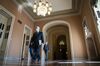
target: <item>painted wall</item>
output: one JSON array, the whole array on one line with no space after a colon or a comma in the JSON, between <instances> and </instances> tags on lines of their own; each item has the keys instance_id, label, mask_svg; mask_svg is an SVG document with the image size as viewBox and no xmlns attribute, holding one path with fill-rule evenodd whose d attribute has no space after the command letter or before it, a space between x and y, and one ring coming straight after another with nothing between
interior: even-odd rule
<instances>
[{"instance_id":1,"label":"painted wall","mask_svg":"<svg viewBox=\"0 0 100 66\"><path fill-rule=\"evenodd\" d=\"M100 38L98 38L96 26L95 23L96 25L96 20L94 18L92 9L91 9L89 0L84 0L83 2L82 11L81 9L82 13L81 12L82 20L83 22L84 16L86 18L88 26L93 35L93 36L95 43L95 44L97 48L97 51L100 55L100 45L99 40Z\"/></svg>"},{"instance_id":2,"label":"painted wall","mask_svg":"<svg viewBox=\"0 0 100 66\"><path fill-rule=\"evenodd\" d=\"M21 49L22 45L23 34L24 28L25 23L27 25L32 29L34 28L33 22L24 12L20 13L19 14L18 9L17 4L16 6L12 0L8 1L10 0L0 0L0 5L1 5L5 8L15 16L15 20L14 24L11 38L12 38L10 44L9 49L7 49L8 53L7 56L9 57L16 58L20 58L21 57L21 53L22 47ZM19 20L23 23L22 24L18 23L18 19Z\"/></svg>"},{"instance_id":3,"label":"painted wall","mask_svg":"<svg viewBox=\"0 0 100 66\"><path fill-rule=\"evenodd\" d=\"M65 21L69 23L71 28L70 27L71 31L70 33L69 33L71 37L71 51L73 55L73 58L76 59L86 59L87 58L86 45L85 47L84 35L83 37L84 34L83 33L81 21L80 15L76 15L76 17L74 14L73 16L69 16L62 18L55 19L53 20L43 21L35 22L35 25L39 25L41 28L42 29L44 25L51 21L60 20L61 20Z\"/></svg>"}]
</instances>

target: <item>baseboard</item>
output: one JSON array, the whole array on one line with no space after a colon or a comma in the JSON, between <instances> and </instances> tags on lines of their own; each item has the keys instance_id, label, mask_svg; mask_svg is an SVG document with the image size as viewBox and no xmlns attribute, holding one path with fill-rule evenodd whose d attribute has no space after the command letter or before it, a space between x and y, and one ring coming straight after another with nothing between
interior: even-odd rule
<instances>
[{"instance_id":1,"label":"baseboard","mask_svg":"<svg viewBox=\"0 0 100 66\"><path fill-rule=\"evenodd\" d=\"M73 58L72 61L87 61L87 59L85 58Z\"/></svg>"},{"instance_id":2,"label":"baseboard","mask_svg":"<svg viewBox=\"0 0 100 66\"><path fill-rule=\"evenodd\" d=\"M4 60L4 64L16 64L20 63L20 58L18 57L6 57Z\"/></svg>"},{"instance_id":3,"label":"baseboard","mask_svg":"<svg viewBox=\"0 0 100 66\"><path fill-rule=\"evenodd\" d=\"M100 57L98 56L96 57L91 57L91 59L89 60L94 61L100 61Z\"/></svg>"}]
</instances>

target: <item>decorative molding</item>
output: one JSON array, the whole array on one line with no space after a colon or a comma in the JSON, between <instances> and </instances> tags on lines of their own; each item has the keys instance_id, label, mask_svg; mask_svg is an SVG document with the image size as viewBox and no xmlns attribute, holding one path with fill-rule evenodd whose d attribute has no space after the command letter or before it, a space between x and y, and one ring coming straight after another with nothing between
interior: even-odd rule
<instances>
[{"instance_id":1,"label":"decorative molding","mask_svg":"<svg viewBox=\"0 0 100 66\"><path fill-rule=\"evenodd\" d=\"M68 16L80 15L81 13L81 8L82 4L81 6L82 0L72 0L72 9L70 9L62 11L58 11L53 13L49 16L45 17L40 17L36 16L33 12L34 15L32 15L31 8L24 7L26 8L22 10L24 11L27 15L28 15L31 20L32 18L32 21L37 22L37 21L50 20L54 19L61 18ZM14 0L14 1L16 4L16 5L20 4L18 2ZM21 5L22 2L23 1L19 1ZM31 14L28 13L29 11L30 13ZM27 0L25 0L25 1L26 1ZM79 5L80 5L80 6L79 7ZM34 17L35 17L35 18L34 19Z\"/></svg>"},{"instance_id":2,"label":"decorative molding","mask_svg":"<svg viewBox=\"0 0 100 66\"><path fill-rule=\"evenodd\" d=\"M80 12L76 13L68 14L55 16L52 17L48 17L40 19L34 20L34 22L41 21L50 20L62 18L70 16L73 16L80 15Z\"/></svg>"},{"instance_id":3,"label":"decorative molding","mask_svg":"<svg viewBox=\"0 0 100 66\"><path fill-rule=\"evenodd\" d=\"M25 9L22 10L33 22L34 20ZM15 1L17 0L12 0L15 4L17 6L16 9L18 7L19 3L17 2Z\"/></svg>"}]
</instances>

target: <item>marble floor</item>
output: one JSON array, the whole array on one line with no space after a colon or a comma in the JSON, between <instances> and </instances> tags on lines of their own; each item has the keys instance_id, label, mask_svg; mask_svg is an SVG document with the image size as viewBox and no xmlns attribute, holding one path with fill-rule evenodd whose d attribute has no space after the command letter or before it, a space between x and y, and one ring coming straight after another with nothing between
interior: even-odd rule
<instances>
[{"instance_id":1,"label":"marble floor","mask_svg":"<svg viewBox=\"0 0 100 66\"><path fill-rule=\"evenodd\" d=\"M100 66L100 61L91 61L77 60L79 61L73 60L75 61L67 60L62 60L50 61L46 61L45 63L45 56L43 51L41 55L41 59L40 63L36 63L38 64L31 62L30 58L31 59L29 54L29 56L28 60L24 61L26 60L18 61L19 62L13 61L5 61L10 63L2 63L4 64L1 63L2 61L0 63L0 66Z\"/></svg>"},{"instance_id":2,"label":"marble floor","mask_svg":"<svg viewBox=\"0 0 100 66\"><path fill-rule=\"evenodd\" d=\"M47 61L49 62L39 63L36 64L32 63L22 62L17 64L15 63L6 64L0 65L1 66L100 66L100 61L73 61L75 62L69 61Z\"/></svg>"}]
</instances>

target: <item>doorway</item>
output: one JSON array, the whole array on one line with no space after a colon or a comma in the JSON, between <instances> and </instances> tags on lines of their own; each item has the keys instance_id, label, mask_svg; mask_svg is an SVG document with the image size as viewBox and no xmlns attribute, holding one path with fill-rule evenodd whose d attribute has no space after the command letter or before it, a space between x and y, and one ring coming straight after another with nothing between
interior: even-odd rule
<instances>
[{"instance_id":1,"label":"doorway","mask_svg":"<svg viewBox=\"0 0 100 66\"><path fill-rule=\"evenodd\" d=\"M29 50L28 52L29 46L29 45L31 37L32 32L31 28L30 28L26 25L25 24L24 31L23 36L24 34L23 39L22 51L21 60L24 61L26 63L28 60L29 55L28 57L29 54Z\"/></svg>"},{"instance_id":2,"label":"doorway","mask_svg":"<svg viewBox=\"0 0 100 66\"><path fill-rule=\"evenodd\" d=\"M88 26L86 18L85 17L82 24L85 38L86 47L88 58L88 60L94 60L98 55L97 47L94 40L94 37L90 29L89 30L89 26Z\"/></svg>"},{"instance_id":3,"label":"doorway","mask_svg":"<svg viewBox=\"0 0 100 66\"><path fill-rule=\"evenodd\" d=\"M13 14L11 13L6 9L2 6L0 4L0 60L2 65L4 63L4 59L6 61L7 50L5 49L8 49L9 43L10 45L12 31L13 29L14 20L15 18Z\"/></svg>"},{"instance_id":4,"label":"doorway","mask_svg":"<svg viewBox=\"0 0 100 66\"><path fill-rule=\"evenodd\" d=\"M56 40L56 50L53 52L55 52L54 55L54 60L67 60L67 50L66 37L65 35L59 35Z\"/></svg>"},{"instance_id":5,"label":"doorway","mask_svg":"<svg viewBox=\"0 0 100 66\"><path fill-rule=\"evenodd\" d=\"M68 22L61 20L56 20L54 21L48 22L45 26L44 24L43 31L44 37L44 41L48 41L49 47L50 47L49 51L50 51L48 54L48 59L51 60L55 60L56 58L55 59L56 54L55 56L53 55L57 53L54 52L57 50L57 46L56 43L57 45L57 40L58 36L64 35L66 37L65 41L66 39L65 43L66 41L66 52L67 50L66 55L67 55L65 60L71 60L72 59L72 55L71 48L72 50L71 45L71 41L70 43L71 39L71 36L70 38L71 34L70 31L71 33L70 24Z\"/></svg>"}]
</instances>

